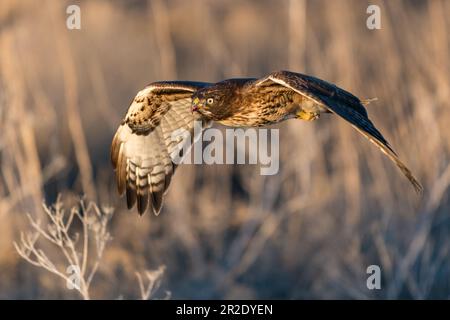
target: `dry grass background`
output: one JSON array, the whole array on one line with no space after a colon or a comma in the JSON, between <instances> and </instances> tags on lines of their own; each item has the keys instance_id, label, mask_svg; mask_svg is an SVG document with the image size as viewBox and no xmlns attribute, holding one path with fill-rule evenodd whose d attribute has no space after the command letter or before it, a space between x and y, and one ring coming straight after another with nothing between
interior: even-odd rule
<instances>
[{"instance_id":1,"label":"dry grass background","mask_svg":"<svg viewBox=\"0 0 450 320\"><path fill-rule=\"evenodd\" d=\"M116 207L110 228L111 240L92 285L92 298L139 297L135 272L166 265L161 290L170 290L173 298L450 298L450 199L450 100L450 19L450 1L369 1L382 7L382 30L371 31L365 28L367 1L221 1L111 1L1 0L0 11L0 298L77 298L76 292L67 290L60 279L22 261L13 246L21 230L28 230L26 213L43 218L42 200L52 204L60 192L66 206L76 205L81 194L103 206ZM421 200L400 173L380 152L344 122L327 116L314 123L292 121L281 124L280 175L260 176L257 166L185 166L176 173L161 216L139 216L126 210L123 199L117 198L109 156L109 145L114 132L135 93L149 82L166 79L217 81L227 77L258 76L282 68L311 74L332 81L363 98L378 97L369 107L369 115L426 187ZM65 8L70 4L81 5L82 30L69 32L65 26ZM366 287L366 267L378 263L383 271L382 290L369 291Z\"/></svg>"}]
</instances>

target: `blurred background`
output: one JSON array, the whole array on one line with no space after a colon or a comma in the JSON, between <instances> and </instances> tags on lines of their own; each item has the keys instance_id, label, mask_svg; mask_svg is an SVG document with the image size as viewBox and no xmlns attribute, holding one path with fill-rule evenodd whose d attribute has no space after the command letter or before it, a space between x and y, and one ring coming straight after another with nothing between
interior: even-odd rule
<instances>
[{"instance_id":1,"label":"blurred background","mask_svg":"<svg viewBox=\"0 0 450 320\"><path fill-rule=\"evenodd\" d=\"M66 207L76 206L81 195L101 206L115 207L109 230L111 238L92 284L91 295L95 299L140 298L135 272L165 266L159 296L169 290L172 298L275 299L418 299L450 297L450 127L450 18L450 1L313 1L299 0L229 1L185 0L113 1L1 0L0 11L0 299L80 298L75 291L67 290L63 280L22 260L12 245L30 227L25 214L43 218L42 202L53 204L59 194ZM362 98L379 98L367 107L370 117L426 188L420 198L399 171L380 151L343 121L328 115L315 122L290 121L280 124L280 173L273 176L261 176L258 165L181 166L173 179L161 216L142 215L127 211L124 199L118 197L109 155L110 142L135 93L152 81L180 79L216 82L229 77L259 77L281 68L301 72L331 81ZM81 30L66 29L66 8L73 3L81 7ZM381 6L381 30L368 30L366 9L371 3ZM369 290L366 285L368 265L381 266L381 290Z\"/></svg>"}]
</instances>

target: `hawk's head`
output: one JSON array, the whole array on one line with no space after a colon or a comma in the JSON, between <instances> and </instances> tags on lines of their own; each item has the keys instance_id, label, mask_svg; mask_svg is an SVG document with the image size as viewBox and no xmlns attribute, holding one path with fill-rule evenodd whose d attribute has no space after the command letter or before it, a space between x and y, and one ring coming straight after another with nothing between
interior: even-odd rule
<instances>
[{"instance_id":1,"label":"hawk's head","mask_svg":"<svg viewBox=\"0 0 450 320\"><path fill-rule=\"evenodd\" d=\"M215 121L219 121L228 118L234 114L233 107L233 99L235 98L238 89L235 83L228 81L223 81L212 86L203 88L194 93L192 97L192 111L200 113L207 118Z\"/></svg>"}]
</instances>

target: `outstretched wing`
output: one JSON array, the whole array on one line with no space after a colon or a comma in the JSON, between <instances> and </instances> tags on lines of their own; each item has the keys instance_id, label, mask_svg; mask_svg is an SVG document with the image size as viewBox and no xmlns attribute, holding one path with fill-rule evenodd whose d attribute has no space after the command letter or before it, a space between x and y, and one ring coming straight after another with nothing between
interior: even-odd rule
<instances>
[{"instance_id":1,"label":"outstretched wing","mask_svg":"<svg viewBox=\"0 0 450 320\"><path fill-rule=\"evenodd\" d=\"M255 82L257 86L270 81L290 89L312 100L318 104L323 106L332 112L343 118L368 139L373 143L395 163L412 184L417 192L422 192L423 188L404 163L400 160L395 152L380 132L375 127L368 117L367 112L360 100L350 93L332 84L317 78L297 73L286 71L281 71L273 73L262 79Z\"/></svg>"},{"instance_id":2,"label":"outstretched wing","mask_svg":"<svg viewBox=\"0 0 450 320\"><path fill-rule=\"evenodd\" d=\"M196 137L193 136L195 123L200 123L202 129L209 123L199 115L191 113L191 95L198 89L209 85L208 83L186 82L157 82L150 85L138 93L132 102L125 117L117 131L113 139L111 147L111 158L116 174L116 178L119 194L126 193L127 205L130 209L137 203L138 213L143 214L149 206L156 216L161 210L164 195L169 185L177 164L172 159L179 151L182 146L190 145ZM183 130L191 136L181 134ZM178 129L180 134L176 135ZM200 133L200 129L195 132Z\"/></svg>"}]
</instances>

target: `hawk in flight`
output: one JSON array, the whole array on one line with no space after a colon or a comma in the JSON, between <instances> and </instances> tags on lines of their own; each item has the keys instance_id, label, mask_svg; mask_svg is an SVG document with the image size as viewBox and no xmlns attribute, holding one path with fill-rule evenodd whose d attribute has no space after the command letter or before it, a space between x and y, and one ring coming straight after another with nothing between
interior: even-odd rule
<instances>
[{"instance_id":1,"label":"hawk in flight","mask_svg":"<svg viewBox=\"0 0 450 320\"><path fill-rule=\"evenodd\" d=\"M350 93L330 83L311 76L285 71L278 71L259 79L250 78L225 80L216 84L211 83L180 81L155 82L146 87L136 95L113 139L111 149L111 158L116 174L118 190L121 195L125 193L129 210L137 203L138 213L143 214L148 207L156 215L160 212L164 197L176 168L171 156L180 142L173 141L172 135L176 130L183 129L194 135L194 124L197 119L205 129L214 121L228 126L239 127L258 127L273 124L292 118L310 121L318 119L322 113L334 113L346 121L373 143L392 160L409 180L418 193L422 191L422 186L400 159L386 140L369 119L367 112L362 101ZM194 137L180 143L190 144L198 137Z\"/></svg>"}]
</instances>

